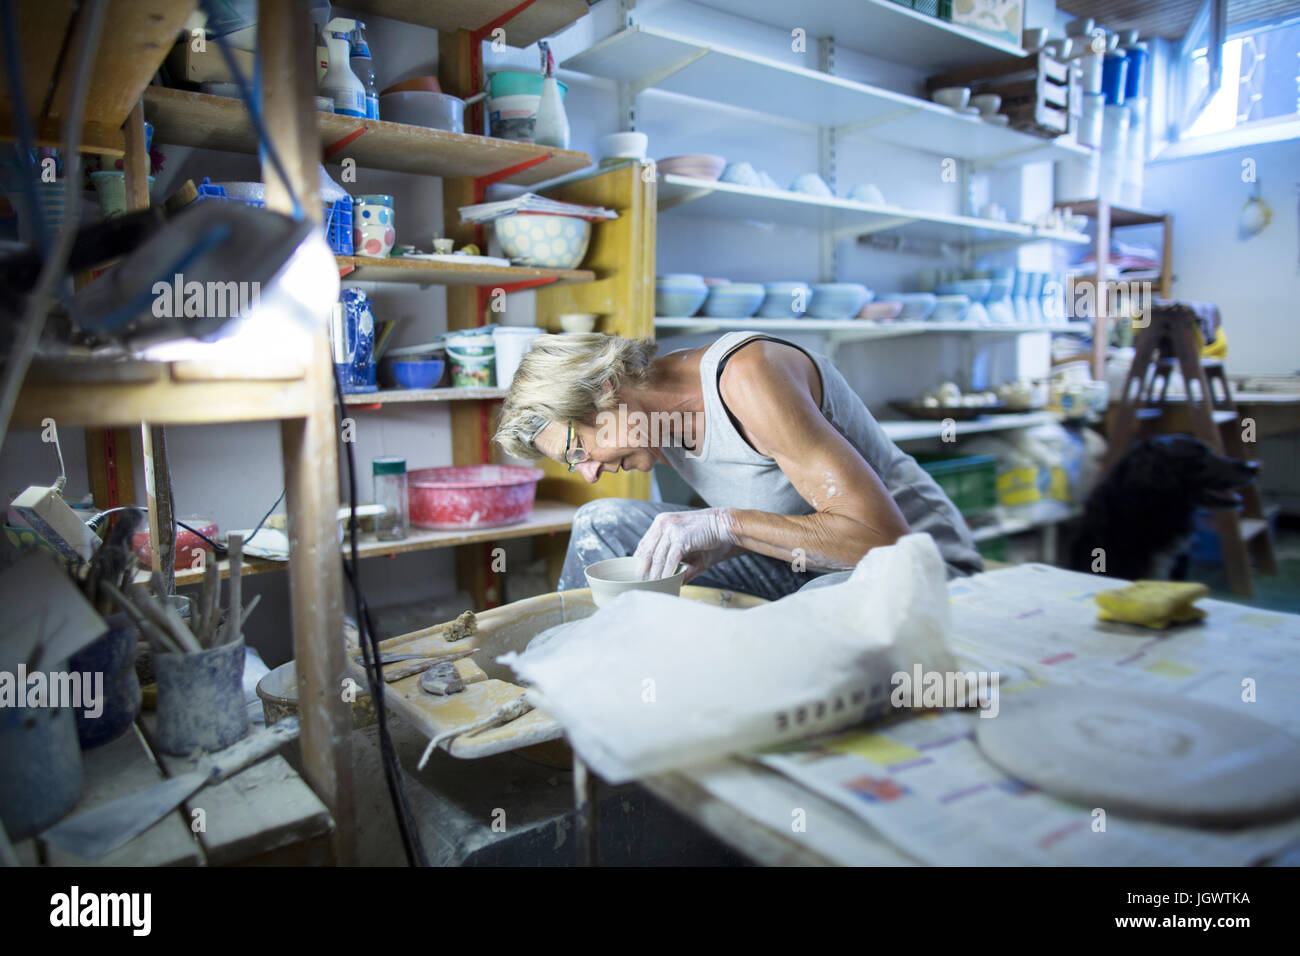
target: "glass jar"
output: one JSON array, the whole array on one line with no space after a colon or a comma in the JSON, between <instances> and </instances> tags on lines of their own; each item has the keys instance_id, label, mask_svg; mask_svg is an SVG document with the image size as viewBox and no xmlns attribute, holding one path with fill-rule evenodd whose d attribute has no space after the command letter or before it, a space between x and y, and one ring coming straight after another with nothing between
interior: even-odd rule
<instances>
[{"instance_id":1,"label":"glass jar","mask_svg":"<svg viewBox=\"0 0 1300 956\"><path fill-rule=\"evenodd\" d=\"M385 507L385 513L375 518L376 537L380 540L389 541L405 539L409 532L408 484L405 459L398 457L381 457L372 460L374 502Z\"/></svg>"}]
</instances>

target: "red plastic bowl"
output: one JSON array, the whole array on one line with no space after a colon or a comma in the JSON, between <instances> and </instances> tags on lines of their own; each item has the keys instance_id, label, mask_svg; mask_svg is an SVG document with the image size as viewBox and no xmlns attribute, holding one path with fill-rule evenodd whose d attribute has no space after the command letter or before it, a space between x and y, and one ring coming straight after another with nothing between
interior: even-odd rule
<instances>
[{"instance_id":1,"label":"red plastic bowl","mask_svg":"<svg viewBox=\"0 0 1300 956\"><path fill-rule=\"evenodd\" d=\"M196 550L211 552L213 547L198 536L187 530L178 526L176 530L176 539L174 559L174 569L180 571L202 566L197 559ZM152 569L151 551L148 530L135 532L132 539L132 546L140 560L141 566L147 569ZM215 540L218 533L218 527L216 523L206 518L185 517L181 520L200 531L209 538Z\"/></svg>"},{"instance_id":2,"label":"red plastic bowl","mask_svg":"<svg viewBox=\"0 0 1300 956\"><path fill-rule=\"evenodd\" d=\"M412 471L408 477L410 522L417 527L439 530L455 530L469 528L487 528L515 524L526 519L532 509L537 483L543 476L542 470L529 467L498 465L478 465L429 468Z\"/></svg>"}]
</instances>

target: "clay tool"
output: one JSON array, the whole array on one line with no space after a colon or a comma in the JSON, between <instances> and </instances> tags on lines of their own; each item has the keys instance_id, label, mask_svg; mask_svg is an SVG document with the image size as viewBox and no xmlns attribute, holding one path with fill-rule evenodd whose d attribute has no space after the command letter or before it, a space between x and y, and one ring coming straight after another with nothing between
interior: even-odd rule
<instances>
[{"instance_id":1,"label":"clay tool","mask_svg":"<svg viewBox=\"0 0 1300 956\"><path fill-rule=\"evenodd\" d=\"M205 760L198 769L160 782L145 789L60 821L40 836L45 842L88 860L97 859L121 846L150 827L205 786L225 780L246 767L272 754L282 746L299 736L299 721L297 717L286 717L270 727L256 732Z\"/></svg>"},{"instance_id":2,"label":"clay tool","mask_svg":"<svg viewBox=\"0 0 1300 956\"><path fill-rule=\"evenodd\" d=\"M215 557L210 557L205 561L204 574L197 613L192 612L191 621L197 621L196 637L202 645L213 646L213 635L216 627L217 599L220 588L220 573Z\"/></svg>"},{"instance_id":3,"label":"clay tool","mask_svg":"<svg viewBox=\"0 0 1300 956\"><path fill-rule=\"evenodd\" d=\"M479 723L464 727L449 730L432 738L417 764L417 769L422 771L434 749L443 742L463 735L470 736L510 723L533 710L533 707L522 694L497 708L493 713Z\"/></svg>"},{"instance_id":4,"label":"clay tool","mask_svg":"<svg viewBox=\"0 0 1300 956\"><path fill-rule=\"evenodd\" d=\"M242 584L241 580L243 535L232 533L228 535L227 546L229 565L229 605L227 610L228 618L228 632L226 636L226 643L237 641L241 635L242 595Z\"/></svg>"},{"instance_id":5,"label":"clay tool","mask_svg":"<svg viewBox=\"0 0 1300 956\"><path fill-rule=\"evenodd\" d=\"M448 696L463 691L465 686L463 681L453 662L449 661L442 661L422 673L419 680L420 689L435 696Z\"/></svg>"}]
</instances>

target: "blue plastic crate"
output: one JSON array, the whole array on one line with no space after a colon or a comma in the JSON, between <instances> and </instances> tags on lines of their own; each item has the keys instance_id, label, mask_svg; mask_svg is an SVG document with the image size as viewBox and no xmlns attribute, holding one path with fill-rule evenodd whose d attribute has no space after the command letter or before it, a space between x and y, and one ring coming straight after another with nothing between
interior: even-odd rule
<instances>
[{"instance_id":1,"label":"blue plastic crate","mask_svg":"<svg viewBox=\"0 0 1300 956\"><path fill-rule=\"evenodd\" d=\"M350 198L345 197L331 204L324 225L327 241L332 251L337 255L353 255L352 220L352 204ZM265 208L265 202L260 200L236 199L228 196L223 186L211 183L209 177L205 177L197 188L199 200L238 201L257 208Z\"/></svg>"}]
</instances>

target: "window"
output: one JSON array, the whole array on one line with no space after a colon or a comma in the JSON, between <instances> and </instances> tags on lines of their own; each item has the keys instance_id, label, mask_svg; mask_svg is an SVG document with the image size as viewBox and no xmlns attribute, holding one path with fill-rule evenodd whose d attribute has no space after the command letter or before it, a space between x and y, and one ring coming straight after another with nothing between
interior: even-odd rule
<instances>
[{"instance_id":1,"label":"window","mask_svg":"<svg viewBox=\"0 0 1300 956\"><path fill-rule=\"evenodd\" d=\"M1300 14L1264 23L1242 24L1223 32L1213 26L1218 3L1208 0L1178 51L1175 87L1169 101L1172 131L1177 141L1160 155L1160 159L1300 137ZM1217 33L1225 37L1221 47L1216 47L1212 39Z\"/></svg>"}]
</instances>

